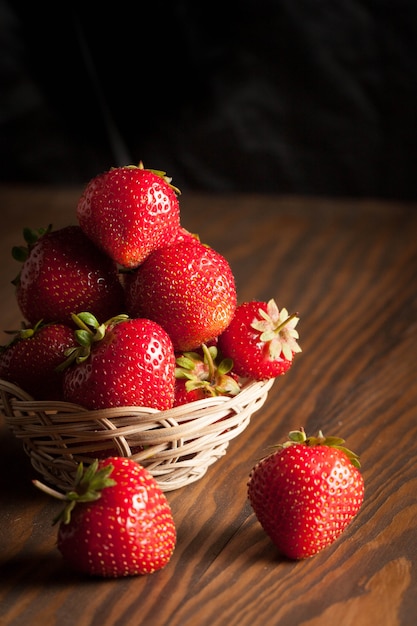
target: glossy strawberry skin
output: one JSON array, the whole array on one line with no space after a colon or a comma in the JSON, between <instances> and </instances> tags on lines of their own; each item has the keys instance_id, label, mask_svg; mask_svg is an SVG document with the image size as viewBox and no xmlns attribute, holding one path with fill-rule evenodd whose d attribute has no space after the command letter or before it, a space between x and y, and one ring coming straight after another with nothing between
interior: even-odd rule
<instances>
[{"instance_id":1,"label":"glossy strawberry skin","mask_svg":"<svg viewBox=\"0 0 417 626\"><path fill-rule=\"evenodd\" d=\"M107 319L124 311L124 293L115 263L96 247L82 231L79 226L71 225L58 230L49 232L40 237L30 250L27 260L23 263L16 289L16 296L19 307L24 317L33 325L39 321L71 324L71 314L86 310L90 311L100 319Z\"/></svg>"},{"instance_id":2,"label":"glossy strawberry skin","mask_svg":"<svg viewBox=\"0 0 417 626\"><path fill-rule=\"evenodd\" d=\"M176 351L189 351L213 340L228 326L236 307L236 291L233 273L228 262L220 253L196 240L189 240L170 245L155 251L126 280L126 302L128 315L153 319L166 329L172 340Z\"/></svg>"},{"instance_id":3,"label":"glossy strawberry skin","mask_svg":"<svg viewBox=\"0 0 417 626\"><path fill-rule=\"evenodd\" d=\"M164 178L152 171L131 166L111 169L97 176L88 183L78 203L76 212L79 224L85 233L116 262L126 268L136 267L154 250L169 243L173 239L180 227L179 205L176 193Z\"/></svg>"},{"instance_id":4,"label":"glossy strawberry skin","mask_svg":"<svg viewBox=\"0 0 417 626\"><path fill-rule=\"evenodd\" d=\"M72 511L69 523L61 522L58 531L58 548L66 561L76 570L90 575L111 578L150 574L166 566L174 552L176 541L176 529L168 501L149 472L131 459L118 457L110 457L99 462L99 467L114 465L110 477L116 481L116 485L104 488L98 500L88 503L78 503Z\"/></svg>"},{"instance_id":5,"label":"glossy strawberry skin","mask_svg":"<svg viewBox=\"0 0 417 626\"><path fill-rule=\"evenodd\" d=\"M80 364L73 363L64 373L64 395L67 401L78 403L88 409L95 409L119 406L144 406L164 410L171 408L174 400L175 374L175 355L171 340L165 331L155 322L145 319L131 319L115 324L110 324L103 339L93 344L89 358Z\"/></svg>"},{"instance_id":6,"label":"glossy strawberry skin","mask_svg":"<svg viewBox=\"0 0 417 626\"><path fill-rule=\"evenodd\" d=\"M74 330L65 324L49 324L33 329L33 335L23 338L21 332L14 338L11 343L4 347L0 353L0 377L19 386L36 400L63 400L62 380L64 375L55 369L65 360L65 350L75 345Z\"/></svg>"},{"instance_id":7,"label":"glossy strawberry skin","mask_svg":"<svg viewBox=\"0 0 417 626\"><path fill-rule=\"evenodd\" d=\"M218 347L225 357L231 358L234 363L234 372L240 376L260 380L278 377L286 373L292 365L293 361L280 354L271 359L269 352L269 344L261 340L261 333L253 328L252 324L255 319L260 319L259 310L268 311L268 303L260 301L249 301L238 305L232 320L228 326L218 339Z\"/></svg>"},{"instance_id":8,"label":"glossy strawberry skin","mask_svg":"<svg viewBox=\"0 0 417 626\"><path fill-rule=\"evenodd\" d=\"M310 446L295 444L285 448L281 448L258 463L252 470L248 484L248 497L257 518L265 531L281 553L291 559L303 559L314 555L334 542L353 520L362 505L364 494L364 483L362 475L342 451L322 445Z\"/></svg>"}]
</instances>

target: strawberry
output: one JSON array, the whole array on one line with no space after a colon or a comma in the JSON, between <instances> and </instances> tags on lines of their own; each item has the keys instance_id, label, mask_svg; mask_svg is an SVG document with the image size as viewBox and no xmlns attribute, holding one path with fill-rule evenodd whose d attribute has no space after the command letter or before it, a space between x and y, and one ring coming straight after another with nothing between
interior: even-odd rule
<instances>
[{"instance_id":1,"label":"strawberry","mask_svg":"<svg viewBox=\"0 0 417 626\"><path fill-rule=\"evenodd\" d=\"M135 270L126 277L126 300L127 312L132 317L144 317L152 319L165 328L172 340L176 351L180 352L193 350L217 337L229 324L236 307L236 291L233 273L226 259L212 248L196 240L188 239L156 250Z\"/></svg>"},{"instance_id":2,"label":"strawberry","mask_svg":"<svg viewBox=\"0 0 417 626\"><path fill-rule=\"evenodd\" d=\"M180 405L209 397L213 397L221 395L234 396L240 392L241 388L237 377L231 373L233 364L229 359L217 360L218 351L216 346L207 346L203 344L200 350L195 352L186 352L176 357L177 366L175 371L176 379L174 407Z\"/></svg>"},{"instance_id":3,"label":"strawberry","mask_svg":"<svg viewBox=\"0 0 417 626\"><path fill-rule=\"evenodd\" d=\"M74 488L65 496L34 480L34 485L49 494L68 503L55 521L59 523L57 545L66 562L76 571L90 575L111 578L150 574L166 566L170 560L176 545L176 529L168 501L152 475L143 467L131 459L116 456L92 463L85 471L81 463L78 467Z\"/></svg>"},{"instance_id":4,"label":"strawberry","mask_svg":"<svg viewBox=\"0 0 417 626\"><path fill-rule=\"evenodd\" d=\"M250 301L238 305L232 320L228 326L218 338L218 347L225 357L231 358L234 363L234 371L240 376L260 380L278 377L288 371L292 364L294 354L301 351L297 341L299 335L295 327L300 319L295 315L289 316L287 311L284 307L280 312L275 302L272 298L269 302Z\"/></svg>"},{"instance_id":5,"label":"strawberry","mask_svg":"<svg viewBox=\"0 0 417 626\"><path fill-rule=\"evenodd\" d=\"M88 409L95 409L119 406L144 406L164 410L172 407L174 399L175 375L175 355L171 340L161 326L149 319L130 319L125 315L117 316L100 325L94 316L86 312L73 316L73 320L79 327L75 334L80 346L67 352L67 358L60 367L64 372L63 386L65 399L70 402L78 403Z\"/></svg>"},{"instance_id":6,"label":"strawberry","mask_svg":"<svg viewBox=\"0 0 417 626\"><path fill-rule=\"evenodd\" d=\"M359 469L358 456L345 448L343 439L332 437L325 438L320 431L317 437L307 438L303 429L289 433L289 441L279 446L277 450L257 463L251 471L248 484L248 498L258 520L267 534L283 555L291 559L303 559L314 555L334 542L352 521L361 507L364 496L364 481Z\"/></svg>"},{"instance_id":7,"label":"strawberry","mask_svg":"<svg viewBox=\"0 0 417 626\"><path fill-rule=\"evenodd\" d=\"M170 242L179 230L179 205L177 197L179 190L171 185L171 179L166 176L165 172L145 169L141 162L138 166L128 166L113 168L93 178L87 185L78 203L76 211L79 224L85 233L116 262L126 268L136 267L155 249Z\"/></svg>"},{"instance_id":8,"label":"strawberry","mask_svg":"<svg viewBox=\"0 0 417 626\"><path fill-rule=\"evenodd\" d=\"M71 313L75 311L88 310L101 319L106 319L124 311L124 291L119 279L117 265L94 245L78 226L71 225L54 231L50 228L38 231L24 230L27 247L14 247L12 256L23 262L19 275L15 281L17 302L23 315L32 325L41 319L45 322L58 322L71 325Z\"/></svg>"},{"instance_id":9,"label":"strawberry","mask_svg":"<svg viewBox=\"0 0 417 626\"><path fill-rule=\"evenodd\" d=\"M12 332L14 336L8 345L2 347L0 353L0 377L19 386L35 399L63 400L62 383L63 374L56 369L65 357L65 351L75 345L74 332L69 326L62 324L44 324L40 322L32 328L25 326L19 331Z\"/></svg>"}]
</instances>

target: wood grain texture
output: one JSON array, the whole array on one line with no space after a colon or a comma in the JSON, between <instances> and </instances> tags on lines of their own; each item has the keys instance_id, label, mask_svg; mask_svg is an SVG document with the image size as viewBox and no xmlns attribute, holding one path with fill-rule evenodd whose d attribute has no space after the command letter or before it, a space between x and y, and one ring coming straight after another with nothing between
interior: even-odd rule
<instances>
[{"instance_id":1,"label":"wood grain texture","mask_svg":"<svg viewBox=\"0 0 417 626\"><path fill-rule=\"evenodd\" d=\"M59 506L31 486L34 473L18 442L0 424L0 557L1 561L0 625L23 626L39 622L46 626L123 626L131 623L146 626L260 626L269 625L300 626L414 626L417 612L417 496L417 206L404 204L260 196L182 195L183 225L227 257L235 274L239 300L275 298L279 306L299 313L302 351L287 375L276 381L262 410L254 415L248 428L230 444L228 451L197 483L168 494L177 527L179 540L171 563L163 570L147 577L107 581L81 578L66 569L55 546L56 532L50 523ZM246 499L246 483L251 467L270 447L302 424L313 435L320 427L327 435L339 434L361 457L366 490L364 504L357 518L336 543L312 559L295 563L281 557L261 529ZM80 190L23 190L4 187L0 192L3 221L0 254L0 329L15 327L20 321L10 282L18 268L10 258L10 246L21 241L22 226L75 224L74 209Z\"/></svg>"}]
</instances>

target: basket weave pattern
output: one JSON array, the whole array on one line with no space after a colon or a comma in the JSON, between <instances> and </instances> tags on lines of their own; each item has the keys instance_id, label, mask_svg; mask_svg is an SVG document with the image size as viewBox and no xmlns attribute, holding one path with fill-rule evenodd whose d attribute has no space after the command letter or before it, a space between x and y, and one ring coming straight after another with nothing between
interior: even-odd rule
<instances>
[{"instance_id":1,"label":"basket weave pattern","mask_svg":"<svg viewBox=\"0 0 417 626\"><path fill-rule=\"evenodd\" d=\"M220 396L194 402L165 411L141 407L122 407L89 411L77 405L64 402L36 401L20 388L0 379L0 410L13 434L21 440L34 468L43 476L44 480L60 489L66 490L72 485L77 465L81 461L87 465L101 455L129 456L146 467L155 478L163 491L175 490L199 479L205 474L209 466L226 453L230 440L236 437L248 426L252 414L261 408L274 381L270 379L266 381L248 381L236 397Z\"/></svg>"}]
</instances>

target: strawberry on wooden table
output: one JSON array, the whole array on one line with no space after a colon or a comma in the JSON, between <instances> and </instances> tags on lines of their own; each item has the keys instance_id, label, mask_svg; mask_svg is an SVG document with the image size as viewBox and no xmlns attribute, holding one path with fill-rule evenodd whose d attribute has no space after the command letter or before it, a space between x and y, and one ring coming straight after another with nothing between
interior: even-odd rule
<instances>
[{"instance_id":1,"label":"strawberry on wooden table","mask_svg":"<svg viewBox=\"0 0 417 626\"><path fill-rule=\"evenodd\" d=\"M175 377L175 355L172 343L166 331L159 324L147 319L132 319L122 314L113 318L102 324L87 311L73 316L74 323L80 327L75 332L79 346L66 352L66 359L60 367L64 370L63 390L65 399L70 402L78 403L88 409L108 408L118 406L143 406L164 410L172 407L174 399Z\"/></svg>"},{"instance_id":2,"label":"strawberry on wooden table","mask_svg":"<svg viewBox=\"0 0 417 626\"><path fill-rule=\"evenodd\" d=\"M0 348L0 378L13 383L20 387L35 399L40 400L63 400L63 395L62 385L63 373L56 370L65 358L65 351L75 345L74 330L65 324L56 324L52 323L46 324L40 322L32 327L24 326L21 330L13 332L13 337L8 344Z\"/></svg>"},{"instance_id":3,"label":"strawberry on wooden table","mask_svg":"<svg viewBox=\"0 0 417 626\"><path fill-rule=\"evenodd\" d=\"M364 481L359 469L358 457L344 446L344 440L336 437L324 437L321 432L315 437L307 437L303 430L290 432L288 441L278 446L277 450L257 463L251 471L248 484L248 498L258 520L267 534L283 555L291 559L302 559L313 556L334 542L354 519L362 504L364 496Z\"/></svg>"},{"instance_id":4,"label":"strawberry on wooden table","mask_svg":"<svg viewBox=\"0 0 417 626\"><path fill-rule=\"evenodd\" d=\"M296 328L299 318L295 315L289 315L285 308L279 310L273 298L269 302L251 301L239 304L229 325L218 338L218 347L225 357L232 358L234 365L234 372L240 376L260 380L278 377L286 373L293 363L294 353L302 352L297 340L299 336Z\"/></svg>"},{"instance_id":5,"label":"strawberry on wooden table","mask_svg":"<svg viewBox=\"0 0 417 626\"><path fill-rule=\"evenodd\" d=\"M17 302L24 317L33 325L39 321L71 324L71 313L75 311L88 310L101 319L106 319L125 310L124 299L124 291L119 278L118 269L115 263L89 240L78 225L70 225L57 230L51 228L35 231L28 229L23 230L27 246L17 246L13 248L13 257L23 263L19 274L15 281Z\"/></svg>"},{"instance_id":6,"label":"strawberry on wooden table","mask_svg":"<svg viewBox=\"0 0 417 626\"><path fill-rule=\"evenodd\" d=\"M227 326L232 318L236 307L236 291L234 277L229 263L219 252L195 239L188 239L159 249L150 254L144 262L125 279L127 313L133 317L144 317L152 319L165 328L172 340L176 351L188 351L193 350L217 337Z\"/></svg>"},{"instance_id":7,"label":"strawberry on wooden table","mask_svg":"<svg viewBox=\"0 0 417 626\"><path fill-rule=\"evenodd\" d=\"M141 162L138 166L130 165L111 169L93 178L87 185L78 203L76 212L79 224L85 233L116 262L126 268L136 267L154 250L169 243L175 237L180 226L179 205L177 195L180 191L171 184L171 180L163 171L146 169Z\"/></svg>"},{"instance_id":8,"label":"strawberry on wooden table","mask_svg":"<svg viewBox=\"0 0 417 626\"><path fill-rule=\"evenodd\" d=\"M129 458L111 457L101 461L95 461L84 471L83 464L79 465L73 489L65 495L57 492L37 481L33 481L35 485L47 493L68 503L55 521L59 522L58 535L58 548L66 562L81 573L108 578L151 574L166 566L170 560L176 546L176 529L168 501L152 475L143 467Z\"/></svg>"}]
</instances>

